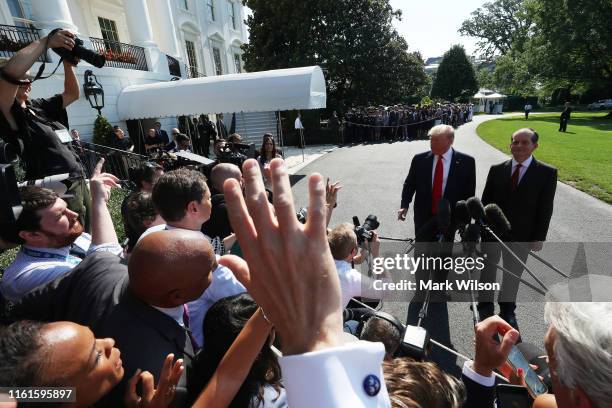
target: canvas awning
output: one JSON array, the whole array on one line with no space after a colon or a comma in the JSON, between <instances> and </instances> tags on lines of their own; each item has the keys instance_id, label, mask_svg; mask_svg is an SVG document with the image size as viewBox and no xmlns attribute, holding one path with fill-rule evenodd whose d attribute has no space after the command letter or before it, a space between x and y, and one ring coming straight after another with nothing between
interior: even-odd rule
<instances>
[{"instance_id":1,"label":"canvas awning","mask_svg":"<svg viewBox=\"0 0 612 408\"><path fill-rule=\"evenodd\" d=\"M174 117L182 115L196 115L204 113L231 112L247 112L326 108L326 91L324 75L320 67L312 66L239 74L233 74L131 86L124 88L119 95L117 101L118 116L122 120L151 118Z\"/></svg>"}]
</instances>

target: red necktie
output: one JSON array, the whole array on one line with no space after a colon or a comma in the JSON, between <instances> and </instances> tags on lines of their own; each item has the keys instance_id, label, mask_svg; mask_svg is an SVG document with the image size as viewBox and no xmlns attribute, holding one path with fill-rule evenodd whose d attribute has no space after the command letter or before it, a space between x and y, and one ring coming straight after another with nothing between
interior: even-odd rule
<instances>
[{"instance_id":1,"label":"red necktie","mask_svg":"<svg viewBox=\"0 0 612 408\"><path fill-rule=\"evenodd\" d=\"M443 157L439 154L435 169L434 176L432 192L432 214L436 214L439 200L442 198L443 192Z\"/></svg>"},{"instance_id":2,"label":"red necktie","mask_svg":"<svg viewBox=\"0 0 612 408\"><path fill-rule=\"evenodd\" d=\"M521 165L522 164L518 163L511 177L511 179L513 190L517 188L519 181L519 177L520 173Z\"/></svg>"}]
</instances>

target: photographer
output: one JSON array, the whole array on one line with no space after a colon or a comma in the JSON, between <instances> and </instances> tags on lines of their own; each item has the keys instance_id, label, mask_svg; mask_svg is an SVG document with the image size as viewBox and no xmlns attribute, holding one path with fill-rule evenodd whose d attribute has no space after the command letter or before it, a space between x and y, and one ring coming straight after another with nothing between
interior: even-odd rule
<instances>
[{"instance_id":1,"label":"photographer","mask_svg":"<svg viewBox=\"0 0 612 408\"><path fill-rule=\"evenodd\" d=\"M27 180L32 180L55 174L68 173L73 180L67 194L71 195L67 202L69 207L77 213L86 230L89 231L90 203L91 199L84 178L84 174L78 156L72 148L67 130L68 122L66 107L79 98L79 84L75 75L71 62L63 61L65 79L63 92L49 98L29 99L29 95L32 89L32 81L26 80L27 72L35 62L48 48L72 51L76 40L75 35L67 30L58 30L18 51L0 70L0 134L3 140L16 148L25 163ZM78 58L73 58L72 62L78 63Z\"/></svg>"},{"instance_id":2,"label":"photographer","mask_svg":"<svg viewBox=\"0 0 612 408\"><path fill-rule=\"evenodd\" d=\"M358 271L352 268L351 262L358 252L358 248L357 237L351 224L343 223L331 230L328 235L329 246L333 257L340 280L340 284L342 295L342 300L341 304L342 308L346 308L351 298L355 296L364 296L370 298L380 299L385 292L374 289L374 280L366 276L364 276ZM365 244L370 246L372 255L375 259L379 256L380 246L380 241L376 232L372 231L372 241ZM387 280L391 277L388 272L386 271L376 277L376 279Z\"/></svg>"}]
</instances>

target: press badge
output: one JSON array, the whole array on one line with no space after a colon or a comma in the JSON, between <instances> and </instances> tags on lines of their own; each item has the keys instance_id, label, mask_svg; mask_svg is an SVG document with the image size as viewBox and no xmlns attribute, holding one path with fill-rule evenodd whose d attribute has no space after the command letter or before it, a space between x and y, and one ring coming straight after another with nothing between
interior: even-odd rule
<instances>
[{"instance_id":1,"label":"press badge","mask_svg":"<svg viewBox=\"0 0 612 408\"><path fill-rule=\"evenodd\" d=\"M68 143L72 141L72 139L67 129L58 129L60 130L55 130L55 132L62 144L63 143Z\"/></svg>"}]
</instances>

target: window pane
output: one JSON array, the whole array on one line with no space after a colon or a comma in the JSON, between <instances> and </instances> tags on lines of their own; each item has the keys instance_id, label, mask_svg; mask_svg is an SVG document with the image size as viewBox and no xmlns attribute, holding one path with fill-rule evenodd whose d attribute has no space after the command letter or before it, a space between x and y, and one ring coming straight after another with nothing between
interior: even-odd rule
<instances>
[{"instance_id":1,"label":"window pane","mask_svg":"<svg viewBox=\"0 0 612 408\"><path fill-rule=\"evenodd\" d=\"M241 73L242 72L241 67L241 62L240 55L238 54L234 54L234 61L237 73Z\"/></svg>"},{"instance_id":2,"label":"window pane","mask_svg":"<svg viewBox=\"0 0 612 408\"><path fill-rule=\"evenodd\" d=\"M215 17L213 0L207 0L207 6L209 14L209 17L211 21L215 21Z\"/></svg>"},{"instance_id":3,"label":"window pane","mask_svg":"<svg viewBox=\"0 0 612 408\"><path fill-rule=\"evenodd\" d=\"M216 48L213 48L213 53L215 68L216 75L222 75L223 73L221 58L220 52L219 48L214 47Z\"/></svg>"}]
</instances>

